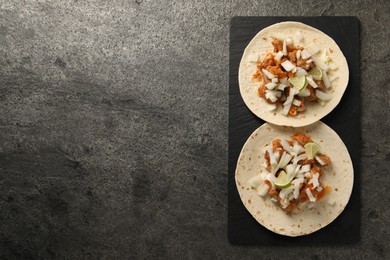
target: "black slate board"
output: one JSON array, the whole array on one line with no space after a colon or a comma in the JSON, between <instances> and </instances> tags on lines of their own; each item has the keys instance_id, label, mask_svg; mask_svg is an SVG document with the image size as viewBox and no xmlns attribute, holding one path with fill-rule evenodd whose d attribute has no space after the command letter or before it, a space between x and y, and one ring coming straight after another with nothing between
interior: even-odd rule
<instances>
[{"instance_id":1,"label":"black slate board","mask_svg":"<svg viewBox=\"0 0 390 260\"><path fill-rule=\"evenodd\" d=\"M229 71L229 123L228 200L228 233L229 241L233 244L284 245L298 245L349 244L358 242L360 237L360 110L360 23L356 17L232 17L230 25L230 48ZM238 76L238 68L244 49L250 41L261 29L281 21L296 21L305 23L322 31L334 39L343 52L348 62L350 73L349 83L345 93L339 105L326 117L321 120L335 130L340 136L348 148L354 167L354 186L350 201L342 214L333 222L323 229L306 236L292 238L279 235L267 230L256 221L246 209L241 201L235 185L234 175L238 157L243 145L252 132L265 122L256 117L245 105L239 93Z\"/></svg>"}]
</instances>

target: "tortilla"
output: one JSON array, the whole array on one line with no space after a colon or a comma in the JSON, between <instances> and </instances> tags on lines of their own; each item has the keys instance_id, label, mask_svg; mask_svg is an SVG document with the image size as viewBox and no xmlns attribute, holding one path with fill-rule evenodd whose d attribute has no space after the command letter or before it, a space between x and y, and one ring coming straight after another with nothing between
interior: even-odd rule
<instances>
[{"instance_id":1,"label":"tortilla","mask_svg":"<svg viewBox=\"0 0 390 260\"><path fill-rule=\"evenodd\" d=\"M298 128L277 126L266 123L253 132L246 142L241 152L239 157L235 174L236 185L241 199L243 203L252 216L262 225L271 231L279 234L292 237L306 235L316 231L326 226L338 217L342 212L348 203L352 190L354 177L352 162L346 147L338 135L332 129L322 122L318 122L309 126ZM324 185L330 186L333 189L323 199L315 203L314 208L310 209L308 207L302 208L300 212L288 214L280 208L278 204L272 201L268 195L261 198L251 186L247 183L250 179L266 170L263 165L265 161L264 154L261 150L265 145L269 144L275 139L290 139L290 136L299 132L309 134L314 141L318 142L321 146L320 152L328 155L332 161L331 165L324 169L324 175L321 181ZM329 204L334 201L333 205Z\"/></svg>"},{"instance_id":2,"label":"tortilla","mask_svg":"<svg viewBox=\"0 0 390 260\"><path fill-rule=\"evenodd\" d=\"M248 108L257 116L267 122L278 125L292 126L296 127L305 126L318 121L329 113L338 105L347 86L349 78L349 71L347 62L342 52L334 40L324 33L314 28L299 22L281 22L265 28L258 33L251 41L246 48L241 60L239 70L239 82L240 92L243 99ZM270 111L267 109L269 106L265 99L258 95L258 88L262 83L251 78L256 71L256 63L252 60L260 56L261 61L267 53L273 51L273 47L271 41L276 38L281 40L291 36L295 46L307 47L314 42L320 48L322 53L327 48L329 56L338 67L338 69L333 71L329 71L329 77L339 77L333 81L330 90L326 91L333 95L332 99L326 103L324 107L316 102L307 102L306 110L296 116L285 116L281 114L282 108L280 104L276 110ZM303 42L300 42L296 32L300 32L304 38Z\"/></svg>"}]
</instances>

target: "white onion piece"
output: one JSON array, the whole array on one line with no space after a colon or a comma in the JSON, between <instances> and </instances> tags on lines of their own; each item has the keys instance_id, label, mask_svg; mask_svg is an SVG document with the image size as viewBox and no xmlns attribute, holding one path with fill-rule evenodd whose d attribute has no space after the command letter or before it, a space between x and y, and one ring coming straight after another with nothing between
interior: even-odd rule
<instances>
[{"instance_id":1,"label":"white onion piece","mask_svg":"<svg viewBox=\"0 0 390 260\"><path fill-rule=\"evenodd\" d=\"M267 180L271 183L272 189L275 189L275 187L274 183L276 182L276 178L273 174L269 173L265 176L264 180Z\"/></svg>"},{"instance_id":2,"label":"white onion piece","mask_svg":"<svg viewBox=\"0 0 390 260\"><path fill-rule=\"evenodd\" d=\"M292 103L287 104L289 105L284 105L283 109L281 113L283 115L287 116L292 104Z\"/></svg>"},{"instance_id":3,"label":"white onion piece","mask_svg":"<svg viewBox=\"0 0 390 260\"><path fill-rule=\"evenodd\" d=\"M303 175L307 178L311 178L312 177L312 173L311 172L307 172Z\"/></svg>"},{"instance_id":4,"label":"white onion piece","mask_svg":"<svg viewBox=\"0 0 390 260\"><path fill-rule=\"evenodd\" d=\"M293 152L292 151L292 148L288 142L284 139L283 138L280 142L284 150L288 152L289 153Z\"/></svg>"},{"instance_id":5,"label":"white onion piece","mask_svg":"<svg viewBox=\"0 0 390 260\"><path fill-rule=\"evenodd\" d=\"M308 50L304 49L301 53L301 55L302 59L306 59L305 60L311 57L312 56L312 52L311 54Z\"/></svg>"},{"instance_id":6,"label":"white onion piece","mask_svg":"<svg viewBox=\"0 0 390 260\"><path fill-rule=\"evenodd\" d=\"M322 61L318 58L315 56L311 56L312 60L314 61L316 65L320 67L323 71L327 72L329 70L329 66Z\"/></svg>"},{"instance_id":7,"label":"white onion piece","mask_svg":"<svg viewBox=\"0 0 390 260\"><path fill-rule=\"evenodd\" d=\"M315 93L318 98L322 100L328 101L328 100L332 99L332 95L328 93L323 92L318 90L315 90Z\"/></svg>"},{"instance_id":8,"label":"white onion piece","mask_svg":"<svg viewBox=\"0 0 390 260\"><path fill-rule=\"evenodd\" d=\"M306 153L304 153L300 155L295 157L293 160L293 164L296 165L299 161L307 159L307 157Z\"/></svg>"},{"instance_id":9,"label":"white onion piece","mask_svg":"<svg viewBox=\"0 0 390 260\"><path fill-rule=\"evenodd\" d=\"M319 158L321 157L316 156L314 157L317 162L320 163L321 166L324 166L325 164L325 162L324 161Z\"/></svg>"},{"instance_id":10,"label":"white onion piece","mask_svg":"<svg viewBox=\"0 0 390 260\"><path fill-rule=\"evenodd\" d=\"M299 60L301 56L301 50L297 50L296 55L297 60Z\"/></svg>"},{"instance_id":11,"label":"white onion piece","mask_svg":"<svg viewBox=\"0 0 390 260\"><path fill-rule=\"evenodd\" d=\"M293 41L291 37L290 37L286 39L285 38L286 44L287 45L292 45L293 43Z\"/></svg>"},{"instance_id":12,"label":"white onion piece","mask_svg":"<svg viewBox=\"0 0 390 260\"><path fill-rule=\"evenodd\" d=\"M248 185L252 186L250 187L254 189L255 189L261 185L263 181L263 180L260 175L257 175L252 178L248 180Z\"/></svg>"},{"instance_id":13,"label":"white onion piece","mask_svg":"<svg viewBox=\"0 0 390 260\"><path fill-rule=\"evenodd\" d=\"M310 201L311 202L315 202L316 200L316 199L311 192L309 188L306 188L306 193Z\"/></svg>"},{"instance_id":14,"label":"white onion piece","mask_svg":"<svg viewBox=\"0 0 390 260\"><path fill-rule=\"evenodd\" d=\"M272 100L271 101L271 102L275 102L277 101L277 97L272 93L272 90L267 90L265 95L266 99Z\"/></svg>"},{"instance_id":15,"label":"white onion piece","mask_svg":"<svg viewBox=\"0 0 390 260\"><path fill-rule=\"evenodd\" d=\"M291 104L295 94L296 94L296 89L294 88L290 88L289 94L286 100L283 104L285 106L290 104L291 107Z\"/></svg>"},{"instance_id":16,"label":"white onion piece","mask_svg":"<svg viewBox=\"0 0 390 260\"><path fill-rule=\"evenodd\" d=\"M264 69L262 69L262 71L265 75L266 77L272 80L274 77L275 79L275 75L274 75L268 71Z\"/></svg>"},{"instance_id":17,"label":"white onion piece","mask_svg":"<svg viewBox=\"0 0 390 260\"><path fill-rule=\"evenodd\" d=\"M268 110L269 112L275 110L277 108L276 104L268 104L267 108L267 112Z\"/></svg>"},{"instance_id":18,"label":"white onion piece","mask_svg":"<svg viewBox=\"0 0 390 260\"><path fill-rule=\"evenodd\" d=\"M288 85L289 83L288 82L288 78L286 77L284 78L279 79L280 83Z\"/></svg>"},{"instance_id":19,"label":"white onion piece","mask_svg":"<svg viewBox=\"0 0 390 260\"><path fill-rule=\"evenodd\" d=\"M302 89L304 90L298 91L300 92L296 95L303 97L311 96L310 95L310 90L306 88Z\"/></svg>"},{"instance_id":20,"label":"white onion piece","mask_svg":"<svg viewBox=\"0 0 390 260\"><path fill-rule=\"evenodd\" d=\"M283 55L285 55L286 57L287 53L287 47L286 40L284 40L283 43L283 51L282 49Z\"/></svg>"},{"instance_id":21,"label":"white onion piece","mask_svg":"<svg viewBox=\"0 0 390 260\"><path fill-rule=\"evenodd\" d=\"M292 103L294 105L298 107L300 106L302 102L296 99L294 99Z\"/></svg>"},{"instance_id":22,"label":"white onion piece","mask_svg":"<svg viewBox=\"0 0 390 260\"><path fill-rule=\"evenodd\" d=\"M313 55L317 54L320 50L320 48L316 45L313 43L309 45L308 48L312 54Z\"/></svg>"},{"instance_id":23,"label":"white onion piece","mask_svg":"<svg viewBox=\"0 0 390 260\"><path fill-rule=\"evenodd\" d=\"M278 78L274 78L270 81L273 83L278 83L279 79L278 81Z\"/></svg>"},{"instance_id":24,"label":"white onion piece","mask_svg":"<svg viewBox=\"0 0 390 260\"><path fill-rule=\"evenodd\" d=\"M310 171L311 166L309 165L303 165L301 168L301 172L304 172L302 173Z\"/></svg>"},{"instance_id":25,"label":"white onion piece","mask_svg":"<svg viewBox=\"0 0 390 260\"><path fill-rule=\"evenodd\" d=\"M298 179L294 179L291 183L292 183L294 188L293 195L294 193L294 198L297 199L299 195L300 189L300 185L304 182L304 178L296 178Z\"/></svg>"},{"instance_id":26,"label":"white onion piece","mask_svg":"<svg viewBox=\"0 0 390 260\"><path fill-rule=\"evenodd\" d=\"M331 85L331 81L330 81L326 72L324 72L322 73L323 79L323 81L326 88L329 88Z\"/></svg>"},{"instance_id":27,"label":"white onion piece","mask_svg":"<svg viewBox=\"0 0 390 260\"><path fill-rule=\"evenodd\" d=\"M269 185L264 182L262 182L260 186L259 186L257 190L257 194L262 197L266 195L268 193L269 189Z\"/></svg>"},{"instance_id":28,"label":"white onion piece","mask_svg":"<svg viewBox=\"0 0 390 260\"><path fill-rule=\"evenodd\" d=\"M270 90L274 89L277 85L276 83L268 83L264 85L266 86L266 88Z\"/></svg>"},{"instance_id":29,"label":"white onion piece","mask_svg":"<svg viewBox=\"0 0 390 260\"><path fill-rule=\"evenodd\" d=\"M278 168L283 168L289 163L292 158L292 156L285 151L284 151L278 165Z\"/></svg>"},{"instance_id":30,"label":"white onion piece","mask_svg":"<svg viewBox=\"0 0 390 260\"><path fill-rule=\"evenodd\" d=\"M292 148L293 151L296 155L300 154L300 153L305 151L306 150L295 141Z\"/></svg>"},{"instance_id":31,"label":"white onion piece","mask_svg":"<svg viewBox=\"0 0 390 260\"><path fill-rule=\"evenodd\" d=\"M315 189L319 192L320 192L324 189L320 186L319 186Z\"/></svg>"},{"instance_id":32,"label":"white onion piece","mask_svg":"<svg viewBox=\"0 0 390 260\"><path fill-rule=\"evenodd\" d=\"M280 51L275 55L274 60L279 61L280 61L283 56L283 52Z\"/></svg>"},{"instance_id":33,"label":"white onion piece","mask_svg":"<svg viewBox=\"0 0 390 260\"><path fill-rule=\"evenodd\" d=\"M296 72L295 76L304 76L308 75L307 71L304 69L300 67L296 67Z\"/></svg>"},{"instance_id":34,"label":"white onion piece","mask_svg":"<svg viewBox=\"0 0 390 260\"><path fill-rule=\"evenodd\" d=\"M282 93L280 91L276 90L266 90L266 92L268 92L275 96L275 97L280 98Z\"/></svg>"},{"instance_id":35,"label":"white onion piece","mask_svg":"<svg viewBox=\"0 0 390 260\"><path fill-rule=\"evenodd\" d=\"M310 84L313 88L317 89L315 88L318 88L318 86L315 82L311 77L306 77L306 79L309 85Z\"/></svg>"},{"instance_id":36,"label":"white onion piece","mask_svg":"<svg viewBox=\"0 0 390 260\"><path fill-rule=\"evenodd\" d=\"M281 63L281 64L286 71L290 71L294 69L295 68L295 64L294 66L289 60L287 60Z\"/></svg>"},{"instance_id":37,"label":"white onion piece","mask_svg":"<svg viewBox=\"0 0 390 260\"><path fill-rule=\"evenodd\" d=\"M319 173L315 173L308 183L311 184L313 184L313 188L317 188L319 185Z\"/></svg>"},{"instance_id":38,"label":"white onion piece","mask_svg":"<svg viewBox=\"0 0 390 260\"><path fill-rule=\"evenodd\" d=\"M284 90L286 88L284 87L288 87L288 85L282 84L278 84L278 88L276 89L280 90Z\"/></svg>"},{"instance_id":39,"label":"white onion piece","mask_svg":"<svg viewBox=\"0 0 390 260\"><path fill-rule=\"evenodd\" d=\"M308 64L312 63L314 61L311 59L309 59L305 62Z\"/></svg>"},{"instance_id":40,"label":"white onion piece","mask_svg":"<svg viewBox=\"0 0 390 260\"><path fill-rule=\"evenodd\" d=\"M293 188L291 185L290 187L283 189L280 191L279 196L282 199L286 199L289 194L293 192Z\"/></svg>"}]
</instances>

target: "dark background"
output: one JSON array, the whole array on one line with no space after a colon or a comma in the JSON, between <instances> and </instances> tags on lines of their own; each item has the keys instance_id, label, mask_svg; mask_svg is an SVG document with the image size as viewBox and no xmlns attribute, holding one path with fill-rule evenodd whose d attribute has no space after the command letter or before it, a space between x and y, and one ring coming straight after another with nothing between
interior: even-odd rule
<instances>
[{"instance_id":1,"label":"dark background","mask_svg":"<svg viewBox=\"0 0 390 260\"><path fill-rule=\"evenodd\" d=\"M291 2L279 0L259 1L154 1L150 0L80 1L20 1L2 0L0 4L0 258L61 259L160 258L233 258L273 259L280 258L320 259L341 258L379 259L389 257L390 180L389 173L390 147L389 131L390 79L389 70L390 10L389 1L303 1ZM230 246L227 236L228 85L229 37L229 23L231 16L271 15L286 16L356 15L361 23L361 89L362 93L361 144L361 240L357 244L340 246L292 247L287 251L278 247L250 246Z\"/></svg>"}]
</instances>

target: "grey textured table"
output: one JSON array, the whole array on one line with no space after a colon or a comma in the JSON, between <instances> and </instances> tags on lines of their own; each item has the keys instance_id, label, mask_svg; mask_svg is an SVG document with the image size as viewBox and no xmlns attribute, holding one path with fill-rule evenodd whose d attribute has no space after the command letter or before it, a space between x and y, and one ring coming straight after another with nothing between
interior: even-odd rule
<instances>
[{"instance_id":1,"label":"grey textured table","mask_svg":"<svg viewBox=\"0 0 390 260\"><path fill-rule=\"evenodd\" d=\"M176 258L263 258L267 259L296 257L314 259L343 258L368 258L377 259L389 257L390 181L389 98L389 73L390 7L387 1L301 1L295 5L279 0L242 2L198 1L194 3L163 1L18 1L2 0L0 4L0 258L11 259L17 258L46 259L54 258L83 259L149 257ZM334 247L291 247L287 252L277 247L252 246L248 247L230 246L227 237L227 194L228 47L229 19L237 15L355 15L361 20L362 124L361 188L362 209L361 242L355 245Z\"/></svg>"}]
</instances>

